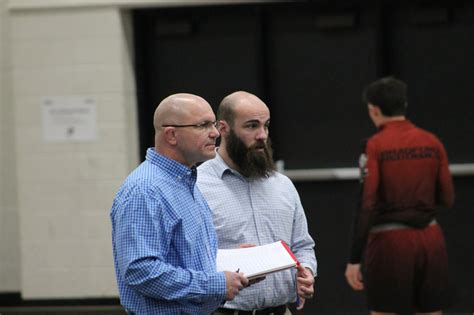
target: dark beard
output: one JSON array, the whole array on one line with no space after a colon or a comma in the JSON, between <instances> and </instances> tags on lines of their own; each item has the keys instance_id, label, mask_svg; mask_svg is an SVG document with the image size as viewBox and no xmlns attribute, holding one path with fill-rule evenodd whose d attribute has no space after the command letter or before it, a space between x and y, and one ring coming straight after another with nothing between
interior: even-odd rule
<instances>
[{"instance_id":1,"label":"dark beard","mask_svg":"<svg viewBox=\"0 0 474 315\"><path fill-rule=\"evenodd\" d=\"M256 178L269 177L276 168L272 157L273 153L271 146L270 139L268 138L266 143L263 141L258 141L252 146L248 148L242 140L236 135L232 129L231 129L227 138L226 139L226 148L229 156L239 169L238 170L240 174L247 178ZM264 148L264 153L255 151L261 148Z\"/></svg>"}]
</instances>

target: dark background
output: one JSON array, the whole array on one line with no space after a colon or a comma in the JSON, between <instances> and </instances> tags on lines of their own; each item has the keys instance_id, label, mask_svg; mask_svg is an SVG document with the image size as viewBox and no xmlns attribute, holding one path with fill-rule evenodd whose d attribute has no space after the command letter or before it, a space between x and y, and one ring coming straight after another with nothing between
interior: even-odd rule
<instances>
[{"instance_id":1,"label":"dark background","mask_svg":"<svg viewBox=\"0 0 474 315\"><path fill-rule=\"evenodd\" d=\"M326 2L316 1L309 3L199 7L136 11L134 15L140 123L141 151L153 144L153 127L150 122L157 104L169 94L185 91L203 96L216 109L223 96L237 90L246 90L256 94L268 104L272 114L271 133L275 149L275 159L283 159L287 168L321 168L353 166L360 152L360 140L374 132L366 111L366 105L361 103L361 91L366 84L381 76L394 75L406 81L409 87L409 117L417 124L437 134L446 145L452 163L474 162L474 151L466 147L466 137L474 135L474 112L471 108L474 98L472 77L474 73L474 6L470 1L445 4L429 2L412 3L380 1L378 5L346 1Z\"/></svg>"},{"instance_id":2,"label":"dark background","mask_svg":"<svg viewBox=\"0 0 474 315\"><path fill-rule=\"evenodd\" d=\"M152 117L157 104L170 93L189 92L203 96L216 109L223 96L237 90L245 90L256 94L266 102L272 112L271 135L275 150L275 158L283 160L287 169L356 167L361 141L375 130L367 115L366 105L361 103L361 91L366 84L381 76L394 75L406 81L409 87L409 118L418 125L434 132L445 143L451 163L474 163L473 137L474 133L474 92L472 79L474 72L474 6L472 2L392 1L364 2L346 1L315 1L302 3L174 8L135 11L134 20L141 154L153 143ZM344 277L352 216L357 203L359 190L357 180L295 182L306 210L311 233L315 239L319 268L315 299L307 303L304 314L366 313L363 293L354 292L347 285ZM450 257L455 304L448 312L472 312L474 308L474 238L469 228L474 220L472 209L474 177L455 177L457 197L455 209L441 212L439 220L445 230Z\"/></svg>"}]
</instances>

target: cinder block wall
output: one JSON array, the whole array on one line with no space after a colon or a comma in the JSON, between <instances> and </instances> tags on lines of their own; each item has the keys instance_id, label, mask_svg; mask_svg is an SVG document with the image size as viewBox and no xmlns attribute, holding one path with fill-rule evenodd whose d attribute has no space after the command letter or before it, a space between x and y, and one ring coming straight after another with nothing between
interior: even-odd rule
<instances>
[{"instance_id":1,"label":"cinder block wall","mask_svg":"<svg viewBox=\"0 0 474 315\"><path fill-rule=\"evenodd\" d=\"M21 291L23 298L76 298L117 296L111 248L109 213L112 199L121 182L132 168L138 164L138 153L135 92L129 32L130 23L129 15L113 7L56 8L33 10L10 10L10 42L12 70L14 133L16 148L16 167L21 259ZM97 140L82 142L75 141L49 142L44 139L41 115L41 99L45 97L94 97L97 105Z\"/></svg>"},{"instance_id":2,"label":"cinder block wall","mask_svg":"<svg viewBox=\"0 0 474 315\"><path fill-rule=\"evenodd\" d=\"M19 245L17 195L16 164L14 118L14 108L11 102L11 72L9 42L9 33L8 16L6 6L6 1L0 1L0 292L18 292L20 288L20 252Z\"/></svg>"}]
</instances>

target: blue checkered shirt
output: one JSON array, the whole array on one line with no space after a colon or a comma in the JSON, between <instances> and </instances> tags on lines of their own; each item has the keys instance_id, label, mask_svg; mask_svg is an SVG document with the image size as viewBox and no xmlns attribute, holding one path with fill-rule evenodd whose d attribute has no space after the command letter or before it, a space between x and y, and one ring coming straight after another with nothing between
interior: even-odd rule
<instances>
[{"instance_id":1,"label":"blue checkered shirt","mask_svg":"<svg viewBox=\"0 0 474 315\"><path fill-rule=\"evenodd\" d=\"M227 165L218 153L215 158L204 163L198 167L198 178L197 183L213 212L213 219L218 234L219 248L237 248L240 244L247 243L262 245L282 240L288 244L301 264L311 269L316 276L317 266L314 249L314 242L308 232L307 221L299 196L291 180L282 174L275 172L267 178L248 180ZM234 300L226 303L224 307L233 309L248 310L272 307L296 301L295 278L295 269L269 274L265 280L242 290Z\"/></svg>"},{"instance_id":2,"label":"blue checkered shirt","mask_svg":"<svg viewBox=\"0 0 474 315\"><path fill-rule=\"evenodd\" d=\"M175 161L158 154L151 147L147 152L145 161L127 177L114 200L111 212L113 251L119 292L122 305L128 310L140 315L157 314L175 315L190 314L208 314L221 305L225 297L226 286L224 273L216 271L215 263L217 248L217 239L209 207L196 186L196 168L191 169Z\"/></svg>"}]
</instances>

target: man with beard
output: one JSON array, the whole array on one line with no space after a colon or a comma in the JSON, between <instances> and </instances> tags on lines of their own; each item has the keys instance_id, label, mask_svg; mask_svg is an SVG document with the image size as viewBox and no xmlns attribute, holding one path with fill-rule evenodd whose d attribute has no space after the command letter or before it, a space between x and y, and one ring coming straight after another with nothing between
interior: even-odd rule
<instances>
[{"instance_id":1,"label":"man with beard","mask_svg":"<svg viewBox=\"0 0 474 315\"><path fill-rule=\"evenodd\" d=\"M268 135L270 119L269 109L262 100L250 93L240 91L231 94L223 99L217 113L219 123L218 128L221 135L221 144L214 159L207 161L198 167L198 186L209 204L218 236L218 248L225 249L266 244L281 240L288 244L300 263L300 267L267 275L266 279L244 290L232 302L228 302L213 314L264 314L287 315L292 313L286 305L293 302L297 302L297 309L302 309L306 299L312 298L314 291L313 285L317 266L314 250L314 242L308 232L306 217L298 194L290 179L276 171L272 158L272 152Z\"/></svg>"},{"instance_id":2,"label":"man with beard","mask_svg":"<svg viewBox=\"0 0 474 315\"><path fill-rule=\"evenodd\" d=\"M137 167L126 179L116 195L111 212L113 253L120 301L129 315L153 315L157 314L176 315L207 315L220 306L224 300L232 300L248 283L248 279L242 274L234 271L216 272L217 237L212 221L211 210L196 186L196 164L215 157L215 141L219 135L215 122L215 116L209 103L199 96L186 93L178 93L165 98L156 109L153 119L155 134L155 146L146 150L146 160Z\"/></svg>"}]
</instances>

